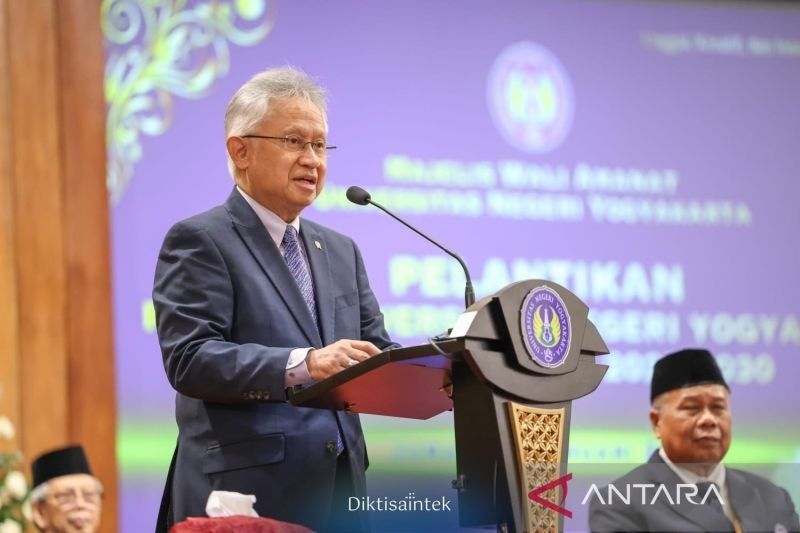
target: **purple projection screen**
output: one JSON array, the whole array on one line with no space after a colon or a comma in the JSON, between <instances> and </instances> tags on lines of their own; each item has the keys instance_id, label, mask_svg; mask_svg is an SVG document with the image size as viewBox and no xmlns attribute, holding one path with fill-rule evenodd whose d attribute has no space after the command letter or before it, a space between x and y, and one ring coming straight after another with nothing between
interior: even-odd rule
<instances>
[{"instance_id":1,"label":"purple projection screen","mask_svg":"<svg viewBox=\"0 0 800 533\"><path fill-rule=\"evenodd\" d=\"M374 208L351 205L343 195L348 185L361 185L379 201L461 253L471 268L478 299L520 278L550 279L571 289L591 307L591 317L611 349L609 372L596 393L573 404L570 461L642 463L657 446L647 420L651 366L660 355L686 346L706 347L716 354L732 389L734 435L729 461L800 462L797 381L800 370L800 289L795 278L800 269L800 179L800 8L754 3L389 1L350 3L295 0L279 2L189 2L180 9L171 3L106 2L103 15L107 40L109 113L109 184L112 196L114 281L123 531L152 528L176 432L173 416L174 393L166 381L155 334L150 299L155 261L164 233L176 221L222 203L233 185L226 168L223 116L229 98L254 72L288 63L306 70L328 89L331 152L325 192L303 215L353 237L360 246L392 337L403 344L415 344L452 326L463 307L463 275L455 262ZM413 490L415 479L438 472L445 494L455 473L451 416L444 415L423 423L365 416L372 488L387 480L405 479L399 491ZM171 20L160 47L153 44L155 29ZM786 487L800 500L800 484ZM456 527L455 512L441 523Z\"/></svg>"}]
</instances>

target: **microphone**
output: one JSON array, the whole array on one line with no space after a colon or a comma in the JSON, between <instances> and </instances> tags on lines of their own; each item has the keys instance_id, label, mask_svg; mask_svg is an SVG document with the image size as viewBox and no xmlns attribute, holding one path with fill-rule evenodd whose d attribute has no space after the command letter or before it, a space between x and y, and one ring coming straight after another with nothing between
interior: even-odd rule
<instances>
[{"instance_id":1,"label":"microphone","mask_svg":"<svg viewBox=\"0 0 800 533\"><path fill-rule=\"evenodd\" d=\"M458 261L462 268L466 277L465 292L465 304L468 309L475 301L473 286L467 266L460 256L446 247L436 241L387 209L383 206L372 200L370 194L362 188L357 186L352 186L347 189L346 194L348 200L356 204L361 205L371 204L378 208L416 233L430 242Z\"/></svg>"}]
</instances>

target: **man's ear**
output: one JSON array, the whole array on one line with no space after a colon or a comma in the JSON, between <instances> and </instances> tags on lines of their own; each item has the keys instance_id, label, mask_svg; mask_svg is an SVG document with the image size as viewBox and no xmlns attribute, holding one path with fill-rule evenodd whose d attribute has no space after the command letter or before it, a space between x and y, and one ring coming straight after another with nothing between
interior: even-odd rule
<instances>
[{"instance_id":1,"label":"man's ear","mask_svg":"<svg viewBox=\"0 0 800 533\"><path fill-rule=\"evenodd\" d=\"M235 166L239 169L243 170L247 169L249 165L248 154L248 144L240 137L236 136L232 136L227 139L226 143L227 151Z\"/></svg>"},{"instance_id":2,"label":"man's ear","mask_svg":"<svg viewBox=\"0 0 800 533\"><path fill-rule=\"evenodd\" d=\"M35 526L41 531L45 531L49 524L49 518L47 513L43 509L46 504L42 500L32 504L31 509L32 516Z\"/></svg>"},{"instance_id":3,"label":"man's ear","mask_svg":"<svg viewBox=\"0 0 800 533\"><path fill-rule=\"evenodd\" d=\"M661 439L660 429L658 424L660 419L660 414L659 410L652 406L649 412L649 417L652 428L656 438Z\"/></svg>"}]
</instances>

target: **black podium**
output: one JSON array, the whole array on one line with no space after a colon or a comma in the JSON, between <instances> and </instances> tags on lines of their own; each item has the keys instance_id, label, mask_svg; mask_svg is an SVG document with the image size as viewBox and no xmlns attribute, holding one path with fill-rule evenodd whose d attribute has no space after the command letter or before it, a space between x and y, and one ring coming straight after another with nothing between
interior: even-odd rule
<instances>
[{"instance_id":1,"label":"black podium","mask_svg":"<svg viewBox=\"0 0 800 533\"><path fill-rule=\"evenodd\" d=\"M458 490L459 522L462 527L493 527L513 531L562 531L563 517L556 508L563 498L558 480L566 474L571 401L595 391L608 367L595 363L595 356L609 353L595 326L588 319L588 307L566 288L545 280L529 280L509 285L493 295L476 302L462 314L449 337L424 345L386 351L291 396L295 405L425 420L446 410L454 410L457 471L453 486ZM537 497L555 505L543 505L528 495L538 488Z\"/></svg>"}]
</instances>

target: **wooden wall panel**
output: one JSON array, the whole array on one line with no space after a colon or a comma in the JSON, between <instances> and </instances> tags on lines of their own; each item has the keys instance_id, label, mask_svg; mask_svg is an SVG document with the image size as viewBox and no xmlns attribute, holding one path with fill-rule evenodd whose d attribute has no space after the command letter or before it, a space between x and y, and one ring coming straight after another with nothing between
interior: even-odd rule
<instances>
[{"instance_id":1,"label":"wooden wall panel","mask_svg":"<svg viewBox=\"0 0 800 533\"><path fill-rule=\"evenodd\" d=\"M64 232L67 268L67 302L68 370L70 383L92 385L71 387L69 396L70 418L69 434L84 442L94 470L106 484L105 523L108 528L117 513L117 479L115 449L116 409L111 303L111 280L108 194L106 184L105 111L103 84L105 62L99 11L96 2L74 1L57 2L58 17L61 108L62 165L65 218Z\"/></svg>"},{"instance_id":2,"label":"wooden wall panel","mask_svg":"<svg viewBox=\"0 0 800 533\"><path fill-rule=\"evenodd\" d=\"M16 275L14 241L14 211L13 190L11 176L13 162L11 156L9 72L9 67L6 53L0 53L0 348L0 414L9 417L14 425L18 427L20 416L20 408L18 384L18 364ZM0 0L0 49L4 50L8 49L8 41L6 9L8 0ZM12 442L0 441L0 451L7 451L21 448L21 438L19 432Z\"/></svg>"},{"instance_id":3,"label":"wooden wall panel","mask_svg":"<svg viewBox=\"0 0 800 533\"><path fill-rule=\"evenodd\" d=\"M21 379L21 405L23 449L31 456L67 441L67 412L68 404L66 371L67 343L64 316L66 300L65 260L63 238L63 213L57 94L56 32L54 3L47 1L22 2L10 1L8 5L8 24L12 115L11 121L17 282L18 288L19 338Z\"/></svg>"},{"instance_id":4,"label":"wooden wall panel","mask_svg":"<svg viewBox=\"0 0 800 533\"><path fill-rule=\"evenodd\" d=\"M0 0L0 224L0 412L16 422L18 436L15 443L29 459L48 449L70 443L82 443L87 450L94 472L105 484L106 494L102 531L117 531L116 408L111 309L111 287L108 202L105 184L105 106L103 94L104 58L99 3L82 0Z\"/></svg>"}]
</instances>

